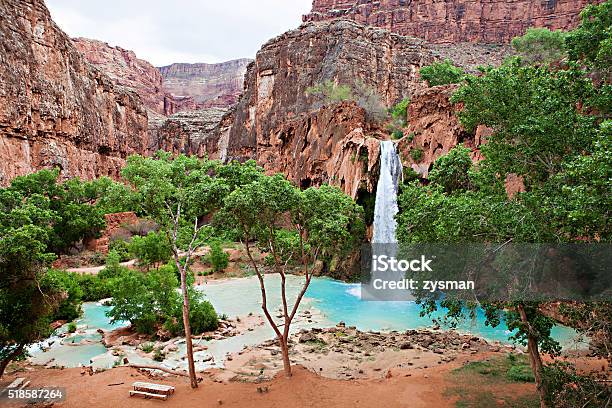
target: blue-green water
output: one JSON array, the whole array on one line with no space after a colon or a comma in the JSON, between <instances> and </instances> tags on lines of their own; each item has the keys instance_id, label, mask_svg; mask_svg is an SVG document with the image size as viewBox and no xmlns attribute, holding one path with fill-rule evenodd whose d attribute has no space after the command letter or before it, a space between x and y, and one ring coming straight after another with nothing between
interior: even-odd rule
<instances>
[{"instance_id":1,"label":"blue-green water","mask_svg":"<svg viewBox=\"0 0 612 408\"><path fill-rule=\"evenodd\" d=\"M341 321L360 329L380 331L418 329L432 326L432 319L419 316L420 308L415 302L370 302L360 300L360 284L349 284L324 278L313 278L299 311L311 310L308 318L302 317L292 325L292 331L310 327L330 327ZM97 303L85 303L83 307L83 315L77 322L78 332L61 339L56 336L30 348L33 362L40 364L50 364L71 367L90 364L93 359L95 366L110 367L116 359L99 341L101 337L96 329L111 330L120 327L125 323L111 324L105 313L110 308ZM250 313L261 314L261 291L256 277L215 281L198 287L212 303L219 314L225 314L230 317L245 316ZM222 366L226 354L240 351L244 346L258 344L275 336L269 325L264 325L234 337L204 342L209 348L207 354L213 355L217 367ZM508 342L509 332L504 324L494 328L485 325L483 312L479 312L475 321L466 321L457 329L494 341ZM269 309L274 316L280 305L280 280L278 275L269 275L265 277ZM563 327L555 327L552 335L565 347L584 347L584 343L576 343L576 331ZM287 296L291 303L303 285L304 279L296 276L287 276ZM185 345L180 345L180 350L164 362L171 368L181 367ZM127 346L125 351L132 362L144 359ZM200 364L197 369L203 369L211 365ZM65 333L65 326L57 332Z\"/></svg>"},{"instance_id":2,"label":"blue-green water","mask_svg":"<svg viewBox=\"0 0 612 408\"><path fill-rule=\"evenodd\" d=\"M328 279L313 279L307 293L313 300L312 306L324 313L328 319L334 322L343 321L362 330L402 330L431 327L433 318L442 323L444 316L440 313L427 317L420 317L420 306L413 302L387 301L361 301L360 296L360 284L349 284ZM485 325L485 318L483 310L479 310L475 320L467 319L456 329L464 332L468 332L493 341L508 342L508 338L511 334L504 323L495 328ZM566 327L558 326L553 329L553 335L563 346L570 346L576 336L576 332Z\"/></svg>"}]
</instances>

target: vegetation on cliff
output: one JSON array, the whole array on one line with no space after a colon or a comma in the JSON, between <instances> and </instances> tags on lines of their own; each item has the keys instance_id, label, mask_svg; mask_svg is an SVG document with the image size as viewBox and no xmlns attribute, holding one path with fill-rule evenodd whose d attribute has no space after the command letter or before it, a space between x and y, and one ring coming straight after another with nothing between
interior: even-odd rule
<instances>
[{"instance_id":1,"label":"vegetation on cliff","mask_svg":"<svg viewBox=\"0 0 612 408\"><path fill-rule=\"evenodd\" d=\"M481 150L484 159L473 165L467 150L460 146L436 161L431 172L430 185L424 186L416 182L404 186L399 201L400 208L398 238L402 244L439 242L528 243L555 242L607 242L611 239L610 216L612 189L611 177L612 167L610 105L610 83L593 79L593 72L605 72L609 67L610 1L598 6L589 6L583 13L583 24L575 31L568 33L564 44L570 59L546 65L540 58L513 59L498 68L487 68L478 76L467 76L451 100L464 106L459 116L464 127L472 133L481 124L493 130ZM575 406L565 397L570 386L575 388L573 401L580 401L581 406L599 406L610 399L610 390L589 380L574 381L575 375L558 365L544 366L539 352L557 354L559 347L550 336L554 321L541 313L538 302L510 300L502 302L483 302L489 324L496 325L504 319L509 328L517 330L513 340L528 347L542 406ZM475 305L448 298L437 304L438 297L422 294L426 313L444 307L451 318L458 318ZM597 313L591 314L588 320L598 320L600 329L608 330L610 303L596 303ZM504 184L507 175L518 175L524 183L524 191L508 198ZM515 44L531 44L536 36L550 41L550 34L537 31L516 40ZM568 307L566 314L575 316L579 307ZM605 348L601 348L602 357L611 358ZM582 323L578 328L593 327ZM559 38L553 34L554 44Z\"/></svg>"}]
</instances>

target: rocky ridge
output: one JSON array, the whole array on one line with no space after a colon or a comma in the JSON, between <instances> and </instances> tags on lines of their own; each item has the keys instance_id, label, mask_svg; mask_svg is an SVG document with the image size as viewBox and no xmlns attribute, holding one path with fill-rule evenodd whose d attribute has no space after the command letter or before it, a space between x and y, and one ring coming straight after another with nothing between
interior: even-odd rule
<instances>
[{"instance_id":1,"label":"rocky ridge","mask_svg":"<svg viewBox=\"0 0 612 408\"><path fill-rule=\"evenodd\" d=\"M128 155L143 152L147 144L147 113L140 97L127 89L114 85L111 79L87 62L78 51L71 40L52 20L43 0L5 0L0 3L0 56L0 157L4 158L0 164L0 184L6 184L16 176L30 173L44 167L60 167L62 177L92 178L104 175L116 176Z\"/></svg>"},{"instance_id":2,"label":"rocky ridge","mask_svg":"<svg viewBox=\"0 0 612 408\"><path fill-rule=\"evenodd\" d=\"M378 146L376 139L383 136L380 124L368 118L368 111L374 108L391 106L424 85L418 80L418 68L433 62L433 57L421 40L402 36L374 27L367 27L348 21L334 21L319 23L307 23L266 43L257 54L255 62L250 65L246 75L244 92L234 111L225 118L225 125L219 129L220 158L241 160L253 158L269 172L282 171L297 184L305 187L326 182L339 186L354 198L360 188L371 191L375 183ZM305 90L326 81L349 86L356 92L368 92L378 95L374 102L354 104L323 104Z\"/></svg>"},{"instance_id":3,"label":"rocky ridge","mask_svg":"<svg viewBox=\"0 0 612 408\"><path fill-rule=\"evenodd\" d=\"M162 90L162 76L158 69L145 60L138 58L134 52L117 46L113 47L104 42L85 38L72 38L73 43L86 59L90 63L98 68L112 79L114 83L132 90L140 96L147 107L154 112L162 114L170 114L173 102L171 96Z\"/></svg>"},{"instance_id":4,"label":"rocky ridge","mask_svg":"<svg viewBox=\"0 0 612 408\"><path fill-rule=\"evenodd\" d=\"M320 21L340 19L349 19L360 23L384 28L400 34L422 38L431 43L449 43L468 42L508 44L512 38L522 34L530 27L543 27L567 30L575 27L579 21L579 12L588 4L602 0L548 0L542 1L520 0L449 0L445 1L425 0L314 0L311 12L303 17L303 21Z\"/></svg>"},{"instance_id":5,"label":"rocky ridge","mask_svg":"<svg viewBox=\"0 0 612 408\"><path fill-rule=\"evenodd\" d=\"M241 93L245 74L248 64L253 60L247 59L239 59L215 64L199 63L195 64L177 63L159 68L163 81L163 89L175 99L178 106L189 104L194 110L215 107L226 108L236 103Z\"/></svg>"}]
</instances>

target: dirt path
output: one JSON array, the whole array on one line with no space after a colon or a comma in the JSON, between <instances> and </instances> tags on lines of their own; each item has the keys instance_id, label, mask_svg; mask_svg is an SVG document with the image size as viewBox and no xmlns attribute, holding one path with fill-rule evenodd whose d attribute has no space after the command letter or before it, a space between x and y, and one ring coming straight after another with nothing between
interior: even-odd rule
<instances>
[{"instance_id":1,"label":"dirt path","mask_svg":"<svg viewBox=\"0 0 612 408\"><path fill-rule=\"evenodd\" d=\"M104 264L103 266L88 267L72 268L68 268L67 271L70 272L75 272L81 274L91 274L95 275L105 268ZM120 265L127 267L135 265L136 261L135 259L126 262L122 262Z\"/></svg>"},{"instance_id":2,"label":"dirt path","mask_svg":"<svg viewBox=\"0 0 612 408\"><path fill-rule=\"evenodd\" d=\"M259 384L247 383L217 383L207 377L196 391L189 388L188 379L178 378L169 378L161 380L152 380L134 369L126 368L117 368L93 375L81 375L81 369L50 370L38 368L31 372L18 374L27 377L32 381L32 386L57 386L66 388L68 399L61 403L56 403L53 407L151 407L159 404L165 407L236 407L261 408L314 407L347 408L362 407L411 408L430 407L443 408L452 406L451 401L446 400L441 394L443 387L442 373L447 370L437 367L409 377L401 376L378 380L366 380L344 381L323 378L300 367L295 367L293 378L289 379L279 376L268 382ZM176 392L167 402L161 402L128 397L128 393L134 381L152 381L176 386ZM258 392L258 387L267 387L267 392ZM122 382L125 384L114 386L108 385Z\"/></svg>"},{"instance_id":3,"label":"dirt path","mask_svg":"<svg viewBox=\"0 0 612 408\"><path fill-rule=\"evenodd\" d=\"M294 367L294 376L290 379L278 375L272 381L259 384L234 382L226 383L213 382L209 374L196 391L189 387L188 379L171 377L158 380L152 380L134 369L122 367L89 376L81 374L81 369L51 369L36 368L31 371L18 373L32 381L31 386L57 386L66 388L68 399L61 403L56 403L53 407L148 407L160 405L167 407L203 407L294 408L307 407L354 408L358 407L413 408L433 407L438 408L454 407L453 401L441 395L444 388L444 374L449 370L450 365L406 373L398 373L387 379L341 381L323 378L301 367ZM176 392L167 402L161 402L128 397L133 381L152 381L176 386ZM267 392L258 392L258 387L267 387ZM114 386L108 385L122 382L125 384ZM5 380L11 380L16 376L10 375Z\"/></svg>"}]
</instances>

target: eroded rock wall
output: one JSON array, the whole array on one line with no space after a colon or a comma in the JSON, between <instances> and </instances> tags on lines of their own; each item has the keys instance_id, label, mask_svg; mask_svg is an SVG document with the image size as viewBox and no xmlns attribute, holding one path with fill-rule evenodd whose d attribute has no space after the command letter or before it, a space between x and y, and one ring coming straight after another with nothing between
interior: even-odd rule
<instances>
[{"instance_id":1,"label":"eroded rock wall","mask_svg":"<svg viewBox=\"0 0 612 408\"><path fill-rule=\"evenodd\" d=\"M43 0L1 0L0 5L0 134L0 183L5 184L16 176L29 173L44 167L60 167L62 176L91 178L103 175L116 176L127 155L144 152L147 145L147 113L139 96L125 89L115 86L110 78L85 61L70 39L52 20Z\"/></svg>"},{"instance_id":2,"label":"eroded rock wall","mask_svg":"<svg viewBox=\"0 0 612 408\"><path fill-rule=\"evenodd\" d=\"M303 17L303 21L321 21L335 19L349 19L364 24L385 28L403 35L414 36L435 43L477 42L484 43L509 43L512 38L523 34L530 27L543 27L566 30L573 28L578 24L580 11L589 3L599 3L601 0L413 0L313 0L312 12Z\"/></svg>"},{"instance_id":3,"label":"eroded rock wall","mask_svg":"<svg viewBox=\"0 0 612 408\"><path fill-rule=\"evenodd\" d=\"M148 62L137 57L134 51L124 49L117 46L111 46L107 43L101 41L83 38L74 38L73 42L77 49L82 53L86 60L98 68L112 79L115 84L126 87L136 92L142 99L146 107L157 113L164 114L169 114L168 109L172 102L164 100L170 96L162 91L162 76L158 69Z\"/></svg>"},{"instance_id":4,"label":"eroded rock wall","mask_svg":"<svg viewBox=\"0 0 612 408\"><path fill-rule=\"evenodd\" d=\"M366 118L366 110L353 105L343 105L336 108L331 104L321 103L317 98L306 93L307 88L329 81L371 91L378 95L378 103L384 108L392 105L423 85L418 79L419 67L432 63L433 57L422 41L394 34L382 29L364 26L348 21L334 21L319 23L307 23L270 41L261 48L246 74L244 92L229 120L230 124L220 136L220 144L223 148L222 157L242 160L253 157L268 170L282 171L301 185L316 184L325 181L342 186L346 192L354 196L357 176L366 185L372 186L373 174L361 173L361 166L356 163L351 169L354 175L344 177L344 183L339 179L334 179L332 168L339 166L348 169L347 161L332 152L359 135L365 141L382 134L379 125Z\"/></svg>"},{"instance_id":5,"label":"eroded rock wall","mask_svg":"<svg viewBox=\"0 0 612 408\"><path fill-rule=\"evenodd\" d=\"M159 68L163 79L163 89L174 98L179 110L184 110L180 105L191 104L197 109L215 107L226 108L236 103L242 91L246 67L252 61L248 59L238 59L221 63L214 64L196 63L198 64L177 63Z\"/></svg>"}]
</instances>

